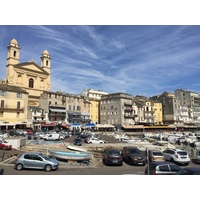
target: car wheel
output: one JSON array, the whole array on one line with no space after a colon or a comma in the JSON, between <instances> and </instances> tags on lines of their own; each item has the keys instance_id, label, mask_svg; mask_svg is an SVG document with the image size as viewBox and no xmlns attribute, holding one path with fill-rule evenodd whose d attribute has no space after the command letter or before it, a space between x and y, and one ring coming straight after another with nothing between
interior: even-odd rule
<instances>
[{"instance_id":1,"label":"car wheel","mask_svg":"<svg viewBox=\"0 0 200 200\"><path fill-rule=\"evenodd\" d=\"M17 164L16 167L17 170L19 171L23 169L23 165L21 164Z\"/></svg>"},{"instance_id":2,"label":"car wheel","mask_svg":"<svg viewBox=\"0 0 200 200\"><path fill-rule=\"evenodd\" d=\"M2 150L6 150L6 147L4 146L3 145Z\"/></svg>"},{"instance_id":3,"label":"car wheel","mask_svg":"<svg viewBox=\"0 0 200 200\"><path fill-rule=\"evenodd\" d=\"M46 165L44 169L46 172L50 172L52 169L51 165Z\"/></svg>"},{"instance_id":4,"label":"car wheel","mask_svg":"<svg viewBox=\"0 0 200 200\"><path fill-rule=\"evenodd\" d=\"M174 162L174 159L172 158L171 157L170 162Z\"/></svg>"},{"instance_id":5,"label":"car wheel","mask_svg":"<svg viewBox=\"0 0 200 200\"><path fill-rule=\"evenodd\" d=\"M128 159L128 164L131 165L132 163L131 158Z\"/></svg>"}]
</instances>

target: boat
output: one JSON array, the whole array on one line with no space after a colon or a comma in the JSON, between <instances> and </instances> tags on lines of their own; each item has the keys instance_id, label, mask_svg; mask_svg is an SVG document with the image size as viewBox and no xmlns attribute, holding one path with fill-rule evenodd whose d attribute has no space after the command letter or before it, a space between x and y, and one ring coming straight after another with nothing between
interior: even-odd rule
<instances>
[{"instance_id":1,"label":"boat","mask_svg":"<svg viewBox=\"0 0 200 200\"><path fill-rule=\"evenodd\" d=\"M94 156L90 153L86 152L70 151L53 150L51 150L49 149L48 151L49 155L55 158L65 160L71 160L78 161L91 160L93 157Z\"/></svg>"},{"instance_id":2,"label":"boat","mask_svg":"<svg viewBox=\"0 0 200 200\"><path fill-rule=\"evenodd\" d=\"M75 145L71 144L68 144L66 145L67 149L68 149L76 151L85 152L87 152L87 149L86 148Z\"/></svg>"}]
</instances>

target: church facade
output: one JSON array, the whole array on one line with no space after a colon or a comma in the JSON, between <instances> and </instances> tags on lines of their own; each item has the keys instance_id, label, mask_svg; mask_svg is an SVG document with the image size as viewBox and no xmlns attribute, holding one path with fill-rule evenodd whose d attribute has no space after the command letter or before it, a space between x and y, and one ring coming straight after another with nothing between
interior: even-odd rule
<instances>
[{"instance_id":1,"label":"church facade","mask_svg":"<svg viewBox=\"0 0 200 200\"><path fill-rule=\"evenodd\" d=\"M7 53L6 72L6 76L4 82L8 85L20 87L22 89L28 92L28 106L39 106L39 99L41 94L45 91L50 91L51 87L50 83L51 69L51 59L49 54L47 50L46 51L45 49L40 58L41 62L40 66L37 64L32 60L31 60L27 62L20 63L20 47L17 40L16 39L12 39L9 44L7 48L8 49Z\"/></svg>"}]
</instances>

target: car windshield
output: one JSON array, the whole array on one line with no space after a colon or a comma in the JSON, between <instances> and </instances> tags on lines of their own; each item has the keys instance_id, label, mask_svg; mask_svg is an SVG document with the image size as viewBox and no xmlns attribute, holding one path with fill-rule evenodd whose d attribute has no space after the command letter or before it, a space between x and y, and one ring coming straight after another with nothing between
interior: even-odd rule
<instances>
[{"instance_id":1,"label":"car windshield","mask_svg":"<svg viewBox=\"0 0 200 200\"><path fill-rule=\"evenodd\" d=\"M156 151L152 153L154 154L152 155L157 156L163 156L163 153L158 151Z\"/></svg>"},{"instance_id":2,"label":"car windshield","mask_svg":"<svg viewBox=\"0 0 200 200\"><path fill-rule=\"evenodd\" d=\"M171 172L172 171L178 171L182 169L178 166L176 165L170 165Z\"/></svg>"},{"instance_id":3,"label":"car windshield","mask_svg":"<svg viewBox=\"0 0 200 200\"><path fill-rule=\"evenodd\" d=\"M117 151L111 151L108 153L112 156L116 155L120 155L120 152L116 150Z\"/></svg>"},{"instance_id":4,"label":"car windshield","mask_svg":"<svg viewBox=\"0 0 200 200\"><path fill-rule=\"evenodd\" d=\"M139 149L131 149L129 150L131 154L140 154L141 153Z\"/></svg>"}]
</instances>

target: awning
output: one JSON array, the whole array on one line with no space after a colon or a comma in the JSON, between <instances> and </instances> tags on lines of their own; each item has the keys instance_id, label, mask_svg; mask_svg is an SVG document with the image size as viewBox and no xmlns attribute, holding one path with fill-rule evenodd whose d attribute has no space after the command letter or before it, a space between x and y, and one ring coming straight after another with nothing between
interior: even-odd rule
<instances>
[{"instance_id":1,"label":"awning","mask_svg":"<svg viewBox=\"0 0 200 200\"><path fill-rule=\"evenodd\" d=\"M145 127L142 125L134 125L130 126L123 126L124 129L143 129Z\"/></svg>"},{"instance_id":2,"label":"awning","mask_svg":"<svg viewBox=\"0 0 200 200\"><path fill-rule=\"evenodd\" d=\"M66 124L62 124L61 127L65 128L69 128L70 127Z\"/></svg>"},{"instance_id":3,"label":"awning","mask_svg":"<svg viewBox=\"0 0 200 200\"><path fill-rule=\"evenodd\" d=\"M61 112L66 113L66 110L62 109L52 109L51 107L50 111L53 112Z\"/></svg>"},{"instance_id":4,"label":"awning","mask_svg":"<svg viewBox=\"0 0 200 200\"><path fill-rule=\"evenodd\" d=\"M164 129L171 128L168 126L144 126L145 129L149 128L156 129L162 129L163 128Z\"/></svg>"},{"instance_id":5,"label":"awning","mask_svg":"<svg viewBox=\"0 0 200 200\"><path fill-rule=\"evenodd\" d=\"M97 124L96 127L99 128L114 128L116 127L110 124Z\"/></svg>"},{"instance_id":6,"label":"awning","mask_svg":"<svg viewBox=\"0 0 200 200\"><path fill-rule=\"evenodd\" d=\"M41 124L41 127L54 127L55 125L55 123L50 123L52 124Z\"/></svg>"},{"instance_id":7,"label":"awning","mask_svg":"<svg viewBox=\"0 0 200 200\"><path fill-rule=\"evenodd\" d=\"M80 127L80 124L79 123L75 123L70 125L72 127Z\"/></svg>"},{"instance_id":8,"label":"awning","mask_svg":"<svg viewBox=\"0 0 200 200\"><path fill-rule=\"evenodd\" d=\"M84 125L86 127L95 127L97 126L93 123L89 123Z\"/></svg>"}]
</instances>

